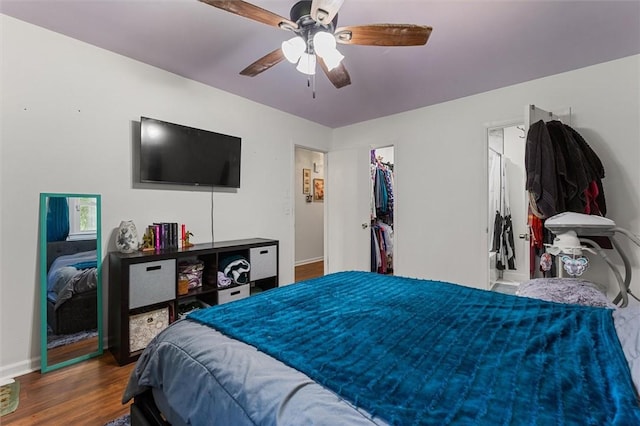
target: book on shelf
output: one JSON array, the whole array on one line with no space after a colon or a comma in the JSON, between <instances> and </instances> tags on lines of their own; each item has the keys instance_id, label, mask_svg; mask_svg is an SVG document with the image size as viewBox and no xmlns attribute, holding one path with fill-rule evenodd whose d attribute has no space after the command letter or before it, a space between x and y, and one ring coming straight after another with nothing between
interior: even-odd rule
<instances>
[{"instance_id":1,"label":"book on shelf","mask_svg":"<svg viewBox=\"0 0 640 426\"><path fill-rule=\"evenodd\" d=\"M173 249L179 248L180 244L180 238L178 234L178 223L172 222L155 222L147 227L147 234L150 239L147 245L156 250Z\"/></svg>"}]
</instances>

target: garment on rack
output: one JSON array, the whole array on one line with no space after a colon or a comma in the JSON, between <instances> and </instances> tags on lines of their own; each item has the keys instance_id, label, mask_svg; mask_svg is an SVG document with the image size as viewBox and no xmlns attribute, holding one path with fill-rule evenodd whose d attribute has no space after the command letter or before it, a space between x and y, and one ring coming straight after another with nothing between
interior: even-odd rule
<instances>
[{"instance_id":1,"label":"garment on rack","mask_svg":"<svg viewBox=\"0 0 640 426\"><path fill-rule=\"evenodd\" d=\"M493 224L492 243L491 251L496 252L496 269L501 270L507 269L516 270L515 261L516 261L515 254L513 230L506 173L506 163L503 162L501 156L498 155L492 162L492 172L495 177L489 179L498 182L499 189L497 197L494 196L495 215ZM500 174L497 179L494 174Z\"/></svg>"},{"instance_id":2,"label":"garment on rack","mask_svg":"<svg viewBox=\"0 0 640 426\"><path fill-rule=\"evenodd\" d=\"M515 252L512 220L511 215L502 216L500 212L496 212L494 223L494 231L492 251L496 252L496 268L499 270L509 269L510 270L516 270L515 258Z\"/></svg>"},{"instance_id":3,"label":"garment on rack","mask_svg":"<svg viewBox=\"0 0 640 426\"><path fill-rule=\"evenodd\" d=\"M383 222L378 220L371 227L371 271L385 274L393 272L393 230L391 226Z\"/></svg>"},{"instance_id":4,"label":"garment on rack","mask_svg":"<svg viewBox=\"0 0 640 426\"><path fill-rule=\"evenodd\" d=\"M544 227L544 219L566 211L606 216L606 205L602 183L605 174L602 162L581 135L573 128L556 120L545 122L541 120L531 125L527 137L525 152L526 188L529 193L529 205L530 209L529 222L532 237L530 254L531 277L536 273L535 267L539 262L535 260L544 253L543 243L553 241L553 234ZM551 272L540 270L545 275L553 272L556 265L552 265Z\"/></svg>"},{"instance_id":5,"label":"garment on rack","mask_svg":"<svg viewBox=\"0 0 640 426\"><path fill-rule=\"evenodd\" d=\"M526 188L529 192L532 211L540 218L546 218L565 211L602 215L606 215L606 204L601 180L606 176L601 161L580 134L571 127L556 120L545 122L541 120L531 125L527 137L525 153Z\"/></svg>"},{"instance_id":6,"label":"garment on rack","mask_svg":"<svg viewBox=\"0 0 640 426\"><path fill-rule=\"evenodd\" d=\"M393 187L394 183L393 172L390 165L377 160L371 164L372 192L372 209L371 214L372 218L385 218L386 222L393 223L394 194Z\"/></svg>"}]
</instances>

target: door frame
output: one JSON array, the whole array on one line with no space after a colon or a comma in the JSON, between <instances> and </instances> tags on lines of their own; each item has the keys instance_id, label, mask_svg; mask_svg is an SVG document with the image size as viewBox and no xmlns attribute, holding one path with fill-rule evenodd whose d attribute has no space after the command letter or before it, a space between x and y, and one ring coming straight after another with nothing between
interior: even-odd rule
<instances>
[{"instance_id":1,"label":"door frame","mask_svg":"<svg viewBox=\"0 0 640 426\"><path fill-rule=\"evenodd\" d=\"M500 121L488 122L484 124L484 144L485 159L483 167L485 183L484 211L487 216L485 220L485 236L483 243L484 250L483 253L487 251L489 239L488 231L489 229L488 203L489 185L488 172L489 130L496 128L504 128L524 124L525 130L525 140L534 115L538 114L545 117L548 120L557 119L569 125L572 123L572 107L565 107L555 108L548 111L540 108L533 104L528 104L524 106L523 116ZM486 266L485 281L490 288L490 273L489 260L487 257ZM530 268L529 260L527 266Z\"/></svg>"},{"instance_id":2,"label":"door frame","mask_svg":"<svg viewBox=\"0 0 640 426\"><path fill-rule=\"evenodd\" d=\"M292 246L291 257L291 262L293 270L291 271L293 279L292 282L295 282L296 254L296 207L295 196L300 188L297 186L296 155L296 150L301 149L323 154L323 177L325 181L325 191L326 189L326 183L328 176L328 151L323 149L303 145L293 142L292 144L291 167L291 180L292 196L290 197L291 225L292 232L291 241ZM325 199L323 202L323 252L324 272L326 275L327 267L327 245L327 235L328 231L327 222L327 199L325 194Z\"/></svg>"},{"instance_id":3,"label":"door frame","mask_svg":"<svg viewBox=\"0 0 640 426\"><path fill-rule=\"evenodd\" d=\"M489 134L492 129L512 127L525 124L524 116L510 119L483 123L484 134L483 149L484 155L483 174L485 193L485 197L483 197L483 215L485 215L484 225L483 251L482 251L484 257L486 254L485 269L485 285L487 289L491 289L491 274L490 262L488 254L489 240L489 222L490 218L489 213L489 166L488 161L489 157Z\"/></svg>"},{"instance_id":4,"label":"door frame","mask_svg":"<svg viewBox=\"0 0 640 426\"><path fill-rule=\"evenodd\" d=\"M381 144L378 146L371 146L369 152L382 149L391 148L393 149L393 166L394 183L393 192L394 196L393 213L393 274L397 275L397 246L398 248L397 239L397 220L398 214L397 181L397 177L396 173L397 169L397 160L398 144L394 142L390 142L389 144ZM370 201L373 194L369 194ZM370 232L369 240L371 240L371 234ZM371 264L371 257L369 260Z\"/></svg>"}]
</instances>

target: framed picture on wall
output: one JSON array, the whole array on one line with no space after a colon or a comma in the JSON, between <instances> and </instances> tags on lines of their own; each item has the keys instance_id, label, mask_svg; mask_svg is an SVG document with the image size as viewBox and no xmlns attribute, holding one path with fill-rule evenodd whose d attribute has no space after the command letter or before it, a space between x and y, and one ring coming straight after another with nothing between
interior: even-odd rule
<instances>
[{"instance_id":1,"label":"framed picture on wall","mask_svg":"<svg viewBox=\"0 0 640 426\"><path fill-rule=\"evenodd\" d=\"M324 199L324 179L318 178L314 179L313 180L313 197L314 201L323 201Z\"/></svg>"},{"instance_id":2,"label":"framed picture on wall","mask_svg":"<svg viewBox=\"0 0 640 426\"><path fill-rule=\"evenodd\" d=\"M310 194L311 179L310 176L311 170L309 169L303 169L302 190L303 194Z\"/></svg>"}]
</instances>

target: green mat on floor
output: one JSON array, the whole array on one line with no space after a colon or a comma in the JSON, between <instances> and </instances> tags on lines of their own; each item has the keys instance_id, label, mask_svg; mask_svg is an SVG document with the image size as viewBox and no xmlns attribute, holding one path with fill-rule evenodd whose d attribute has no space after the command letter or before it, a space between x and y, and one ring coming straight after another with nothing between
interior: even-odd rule
<instances>
[{"instance_id":1,"label":"green mat on floor","mask_svg":"<svg viewBox=\"0 0 640 426\"><path fill-rule=\"evenodd\" d=\"M14 382L0 387L0 416L3 416L7 414L11 413L17 409L19 401L19 391L20 389L19 382L15 381Z\"/></svg>"}]
</instances>

